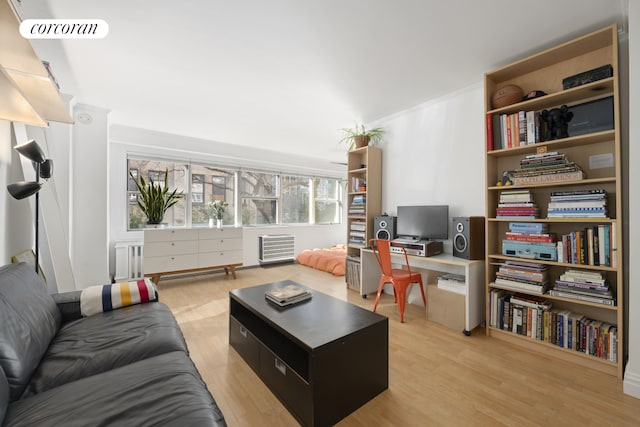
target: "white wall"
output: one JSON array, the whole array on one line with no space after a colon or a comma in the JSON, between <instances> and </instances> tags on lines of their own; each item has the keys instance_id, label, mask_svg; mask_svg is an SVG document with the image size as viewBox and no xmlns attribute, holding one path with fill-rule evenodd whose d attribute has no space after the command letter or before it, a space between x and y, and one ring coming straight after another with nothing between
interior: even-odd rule
<instances>
[{"instance_id":1,"label":"white wall","mask_svg":"<svg viewBox=\"0 0 640 427\"><path fill-rule=\"evenodd\" d=\"M640 258L640 226L638 212L640 212L640 195L636 186L640 184L640 171L637 166L640 162L640 148L637 143L640 136L640 125L637 120L629 119L629 152L628 156L629 172L628 198L629 212L628 224L629 223L627 255L626 262L629 280L628 286L627 307L629 318L628 325L629 332L628 349L629 358L626 367L624 382L624 392L640 399L640 286L640 266L637 262ZM635 113L640 113L640 7L637 3L629 2L628 40L629 52L629 76L633 76L629 83L629 118L636 118Z\"/></svg>"},{"instance_id":2,"label":"white wall","mask_svg":"<svg viewBox=\"0 0 640 427\"><path fill-rule=\"evenodd\" d=\"M464 89L375 122L374 126L383 126L386 131L385 141L382 145L383 158L382 211L394 216L397 212L397 206L440 204L449 205L449 218L460 216L484 216L485 204L484 156L485 152L483 113L483 85L479 83ZM445 242L445 252L451 253L451 240ZM453 236L449 225L449 240Z\"/></svg>"},{"instance_id":3,"label":"white wall","mask_svg":"<svg viewBox=\"0 0 640 427\"><path fill-rule=\"evenodd\" d=\"M0 120L0 189L4 189L9 184L8 180L9 166L11 162L11 122L4 120ZM7 191L0 191L0 217L6 218L0 226L0 266L9 263L11 258L10 249L10 243L8 237L9 233L8 208L8 199L10 196Z\"/></svg>"},{"instance_id":4,"label":"white wall","mask_svg":"<svg viewBox=\"0 0 640 427\"><path fill-rule=\"evenodd\" d=\"M82 289L92 285L110 283L108 255L108 172L108 110L83 104L77 104L74 109L74 124L72 132L70 170L70 217L72 226L70 228L70 245L71 261L77 289ZM81 114L91 118L91 123L78 119Z\"/></svg>"}]
</instances>

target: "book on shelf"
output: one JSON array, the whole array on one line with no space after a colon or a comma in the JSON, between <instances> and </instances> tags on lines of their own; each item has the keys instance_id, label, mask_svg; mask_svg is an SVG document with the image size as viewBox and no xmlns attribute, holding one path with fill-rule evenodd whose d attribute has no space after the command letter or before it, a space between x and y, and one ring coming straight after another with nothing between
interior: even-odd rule
<instances>
[{"instance_id":1,"label":"book on shelf","mask_svg":"<svg viewBox=\"0 0 640 427\"><path fill-rule=\"evenodd\" d=\"M513 177L513 185L524 185L541 184L553 182L565 182L583 180L585 176L584 172L580 170L581 171L577 171L566 173L544 174L543 175L520 177Z\"/></svg>"},{"instance_id":2,"label":"book on shelf","mask_svg":"<svg viewBox=\"0 0 640 427\"><path fill-rule=\"evenodd\" d=\"M544 233L548 232L548 224L544 223L519 222L518 222L509 222L509 230L512 232L517 232L537 234Z\"/></svg>"},{"instance_id":3,"label":"book on shelf","mask_svg":"<svg viewBox=\"0 0 640 427\"><path fill-rule=\"evenodd\" d=\"M304 301L310 299L312 295L311 291L302 287L295 285L288 285L277 288L271 289L265 292L265 298L274 303L282 307Z\"/></svg>"},{"instance_id":4,"label":"book on shelf","mask_svg":"<svg viewBox=\"0 0 640 427\"><path fill-rule=\"evenodd\" d=\"M525 295L499 289L491 289L489 296L489 321L491 327L511 332L534 340L543 341L571 351L579 352L613 362L617 360L618 335L616 325L610 323L589 318L582 314L565 309L553 308L551 302L540 297Z\"/></svg>"}]
</instances>

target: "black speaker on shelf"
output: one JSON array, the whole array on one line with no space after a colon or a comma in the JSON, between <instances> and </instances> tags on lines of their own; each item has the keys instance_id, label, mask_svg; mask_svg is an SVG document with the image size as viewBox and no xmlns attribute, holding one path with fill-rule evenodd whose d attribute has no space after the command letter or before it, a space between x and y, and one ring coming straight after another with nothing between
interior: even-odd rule
<instances>
[{"instance_id":1,"label":"black speaker on shelf","mask_svg":"<svg viewBox=\"0 0 640 427\"><path fill-rule=\"evenodd\" d=\"M473 260L485 259L485 217L473 216L471 217L453 217L453 228L454 232L453 239L453 255L457 257Z\"/></svg>"},{"instance_id":2,"label":"black speaker on shelf","mask_svg":"<svg viewBox=\"0 0 640 427\"><path fill-rule=\"evenodd\" d=\"M397 237L397 218L394 216L375 216L374 219L374 232L373 237L377 239L391 240Z\"/></svg>"}]
</instances>

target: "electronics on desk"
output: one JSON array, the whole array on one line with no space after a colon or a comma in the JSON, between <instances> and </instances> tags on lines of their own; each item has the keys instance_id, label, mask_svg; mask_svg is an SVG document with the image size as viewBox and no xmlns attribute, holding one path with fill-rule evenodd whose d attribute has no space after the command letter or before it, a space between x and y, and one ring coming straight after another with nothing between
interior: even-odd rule
<instances>
[{"instance_id":1,"label":"electronics on desk","mask_svg":"<svg viewBox=\"0 0 640 427\"><path fill-rule=\"evenodd\" d=\"M374 236L376 239L391 240L397 237L397 217L391 216L383 215L385 216L378 216L374 217Z\"/></svg>"},{"instance_id":2,"label":"electronics on desk","mask_svg":"<svg viewBox=\"0 0 640 427\"><path fill-rule=\"evenodd\" d=\"M439 254L443 252L443 243L440 241L414 240L408 240L400 238L391 241L390 246L390 251L393 253L403 253L403 247L408 255L423 256L427 257Z\"/></svg>"},{"instance_id":3,"label":"electronics on desk","mask_svg":"<svg viewBox=\"0 0 640 427\"><path fill-rule=\"evenodd\" d=\"M485 255L485 218L480 216L473 216L469 217L453 217L453 255L464 259L477 260L484 259Z\"/></svg>"},{"instance_id":4,"label":"electronics on desk","mask_svg":"<svg viewBox=\"0 0 640 427\"><path fill-rule=\"evenodd\" d=\"M432 256L441 253L443 245L441 240L446 240L448 236L449 217L448 212L448 205L420 205L416 206L397 206L397 234L399 238L392 241L391 246L391 252L402 253L402 247L406 250L407 254L422 256Z\"/></svg>"}]
</instances>

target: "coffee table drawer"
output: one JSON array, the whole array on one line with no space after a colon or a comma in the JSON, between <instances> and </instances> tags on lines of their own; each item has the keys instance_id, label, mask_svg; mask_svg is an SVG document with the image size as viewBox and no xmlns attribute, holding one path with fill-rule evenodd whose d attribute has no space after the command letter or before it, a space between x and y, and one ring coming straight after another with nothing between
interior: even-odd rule
<instances>
[{"instance_id":1,"label":"coffee table drawer","mask_svg":"<svg viewBox=\"0 0 640 427\"><path fill-rule=\"evenodd\" d=\"M281 401L299 420L304 425L312 425L312 415L311 388L309 384L305 381L292 369L266 347L261 344L259 357L260 367L259 372L263 380L271 390Z\"/></svg>"},{"instance_id":2,"label":"coffee table drawer","mask_svg":"<svg viewBox=\"0 0 640 427\"><path fill-rule=\"evenodd\" d=\"M258 371L259 363L259 350L260 344L256 338L241 324L234 318L230 316L229 323L229 335L230 343L233 347L254 371Z\"/></svg>"}]
</instances>

